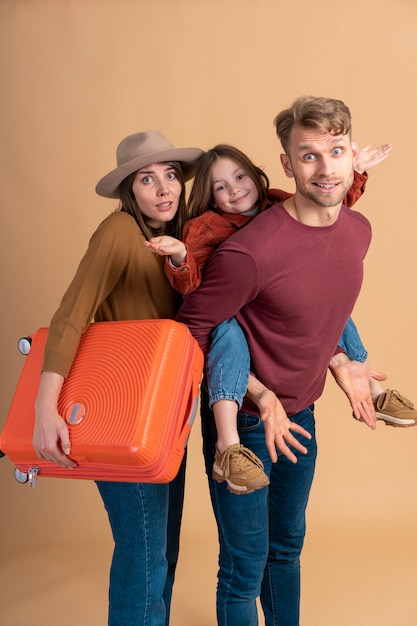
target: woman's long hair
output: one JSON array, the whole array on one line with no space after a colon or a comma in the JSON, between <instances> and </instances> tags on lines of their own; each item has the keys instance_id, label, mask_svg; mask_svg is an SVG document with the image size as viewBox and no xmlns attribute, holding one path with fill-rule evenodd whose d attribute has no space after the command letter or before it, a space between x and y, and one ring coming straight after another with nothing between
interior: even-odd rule
<instances>
[{"instance_id":1,"label":"woman's long hair","mask_svg":"<svg viewBox=\"0 0 417 626\"><path fill-rule=\"evenodd\" d=\"M214 163L220 158L227 158L237 163L246 173L254 183L258 191L260 203L266 198L266 193L269 187L269 181L267 176L260 168L253 164L249 157L237 148L226 144L219 144L206 152L201 156L197 163L197 168L188 203L188 209L189 219L201 215L208 210L213 208L212 183L212 175L211 170Z\"/></svg>"},{"instance_id":2,"label":"woman's long hair","mask_svg":"<svg viewBox=\"0 0 417 626\"><path fill-rule=\"evenodd\" d=\"M161 233L160 231L149 226L137 202L132 189L133 183L137 172L134 172L122 181L120 188L120 199L119 210L130 214L135 220L147 240ZM179 162L168 162L168 165L174 169L181 184L182 191L180 196L178 209L174 217L171 221L166 223L166 229L163 234L169 235L181 240L183 226L187 218L187 211L185 195L185 186L183 174L181 166Z\"/></svg>"}]
</instances>

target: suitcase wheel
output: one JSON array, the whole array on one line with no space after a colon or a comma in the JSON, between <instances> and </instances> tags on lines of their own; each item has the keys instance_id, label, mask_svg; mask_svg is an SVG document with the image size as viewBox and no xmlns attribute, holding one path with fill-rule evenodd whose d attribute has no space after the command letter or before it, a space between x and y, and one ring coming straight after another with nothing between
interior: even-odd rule
<instances>
[{"instance_id":1,"label":"suitcase wheel","mask_svg":"<svg viewBox=\"0 0 417 626\"><path fill-rule=\"evenodd\" d=\"M28 474L25 473L21 471L17 468L15 468L14 473L15 478L17 482L18 482L21 484L25 484L28 480Z\"/></svg>"},{"instance_id":2,"label":"suitcase wheel","mask_svg":"<svg viewBox=\"0 0 417 626\"><path fill-rule=\"evenodd\" d=\"M29 352L31 347L32 339L29 337L23 337L19 339L18 344L18 349L20 353L26 356Z\"/></svg>"}]
</instances>

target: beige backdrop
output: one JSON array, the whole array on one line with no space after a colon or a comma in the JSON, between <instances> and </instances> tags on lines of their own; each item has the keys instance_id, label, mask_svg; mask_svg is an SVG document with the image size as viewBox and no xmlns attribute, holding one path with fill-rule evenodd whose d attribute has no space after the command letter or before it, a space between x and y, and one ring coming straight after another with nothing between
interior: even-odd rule
<instances>
[{"instance_id":1,"label":"beige backdrop","mask_svg":"<svg viewBox=\"0 0 417 626\"><path fill-rule=\"evenodd\" d=\"M96 225L115 205L94 194L95 182L115 164L115 146L124 135L157 127L176 145L208 148L218 142L234 143L267 168L272 184L291 190L293 182L285 178L279 164L280 147L271 126L275 114L302 93L342 98L352 110L355 137L360 145L393 142L394 150L390 159L371 172L367 193L357 206L372 220L375 238L366 261L366 279L354 315L375 366L389 374L388 384L416 400L415 271L415 139L417 135L416 43L417 7L415 0L292 0L0 0L1 89L2 127L1 167L2 189L1 234L2 298L0 427L4 422L23 360L16 347L18 338L48 323ZM380 425L375 433L352 419L349 405L331 378L316 409L320 450L317 473L308 512L308 533L303 558L302 625L309 626L415 626L417 621L415 594L417 541L416 453L417 429L398 430ZM105 625L108 568L112 544L106 517L93 483L42 479L35 490L15 483L12 463L1 459L0 619L3 626L74 625ZM182 549L172 611L172 626L213 626L217 542L201 460L199 424L191 436Z\"/></svg>"}]
</instances>

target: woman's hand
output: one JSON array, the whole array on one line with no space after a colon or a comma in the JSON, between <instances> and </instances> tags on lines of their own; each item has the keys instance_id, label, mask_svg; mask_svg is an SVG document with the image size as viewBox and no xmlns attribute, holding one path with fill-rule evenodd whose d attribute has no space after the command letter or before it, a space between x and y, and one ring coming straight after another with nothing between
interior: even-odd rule
<instances>
[{"instance_id":1,"label":"woman's hand","mask_svg":"<svg viewBox=\"0 0 417 626\"><path fill-rule=\"evenodd\" d=\"M69 434L69 430L64 420L59 414L57 408L57 404L59 396L64 380L64 378L58 374L51 372L44 372L41 377L41 381L37 399L35 405L35 424L32 442L37 456L41 459L47 460L66 468L72 468L76 467L76 463L69 457L71 447Z\"/></svg>"}]
</instances>

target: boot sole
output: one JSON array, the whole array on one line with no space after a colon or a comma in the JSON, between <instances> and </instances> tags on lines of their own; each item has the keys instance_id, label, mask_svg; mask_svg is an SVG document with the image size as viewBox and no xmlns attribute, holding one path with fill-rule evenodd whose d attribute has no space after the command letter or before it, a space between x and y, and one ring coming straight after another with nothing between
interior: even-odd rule
<instances>
[{"instance_id":1,"label":"boot sole","mask_svg":"<svg viewBox=\"0 0 417 626\"><path fill-rule=\"evenodd\" d=\"M416 426L416 422L411 419L405 419L397 418L380 413L376 412L377 419L385 422L386 425L397 427L411 427Z\"/></svg>"}]
</instances>

